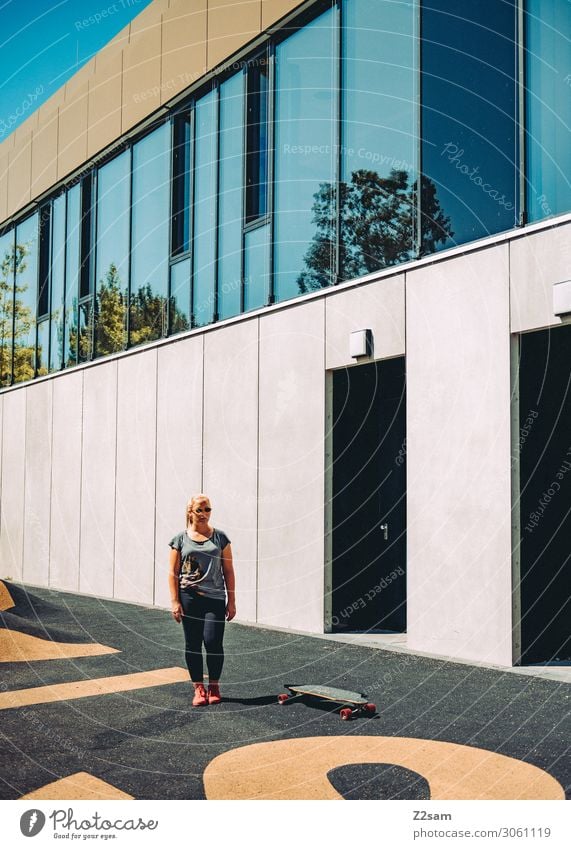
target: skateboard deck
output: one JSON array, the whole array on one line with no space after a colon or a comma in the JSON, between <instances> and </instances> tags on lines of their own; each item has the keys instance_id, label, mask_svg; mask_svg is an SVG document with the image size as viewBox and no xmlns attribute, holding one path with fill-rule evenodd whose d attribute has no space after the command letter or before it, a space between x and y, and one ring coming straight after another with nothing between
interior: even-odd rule
<instances>
[{"instance_id":1,"label":"skateboard deck","mask_svg":"<svg viewBox=\"0 0 571 849\"><path fill-rule=\"evenodd\" d=\"M289 685L283 685L291 693L278 695L278 703L284 704L295 699L299 699L305 696L331 701L341 705L340 713L341 719L349 719L353 716L361 714L374 715L376 711L376 706L368 701L368 697L362 693L317 684Z\"/></svg>"}]
</instances>

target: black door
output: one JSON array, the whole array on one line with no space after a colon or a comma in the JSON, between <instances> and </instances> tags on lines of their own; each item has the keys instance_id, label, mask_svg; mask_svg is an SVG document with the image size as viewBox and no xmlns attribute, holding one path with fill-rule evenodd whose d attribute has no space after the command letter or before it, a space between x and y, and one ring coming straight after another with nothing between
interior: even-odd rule
<instances>
[{"instance_id":1,"label":"black door","mask_svg":"<svg viewBox=\"0 0 571 849\"><path fill-rule=\"evenodd\" d=\"M332 602L332 630L384 630L402 632L406 631L406 449L405 362L403 357L336 371L333 375Z\"/></svg>"},{"instance_id":2,"label":"black door","mask_svg":"<svg viewBox=\"0 0 571 849\"><path fill-rule=\"evenodd\" d=\"M519 445L521 498L520 503L521 544L520 552L521 574L521 617L522 659L524 663L571 659L571 331L570 326L522 335L520 347L520 422Z\"/></svg>"}]
</instances>

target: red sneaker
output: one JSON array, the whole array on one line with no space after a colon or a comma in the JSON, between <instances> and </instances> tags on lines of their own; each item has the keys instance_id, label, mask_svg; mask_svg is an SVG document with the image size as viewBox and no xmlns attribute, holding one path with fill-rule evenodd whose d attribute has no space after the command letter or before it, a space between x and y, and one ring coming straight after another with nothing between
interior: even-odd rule
<instances>
[{"instance_id":1,"label":"red sneaker","mask_svg":"<svg viewBox=\"0 0 571 849\"><path fill-rule=\"evenodd\" d=\"M219 684L210 684L208 690L208 701L209 705L221 703L221 697L219 688Z\"/></svg>"},{"instance_id":2,"label":"red sneaker","mask_svg":"<svg viewBox=\"0 0 571 849\"><path fill-rule=\"evenodd\" d=\"M208 704L207 694L203 684L199 683L194 684L195 691L192 703L193 706L204 706Z\"/></svg>"}]
</instances>

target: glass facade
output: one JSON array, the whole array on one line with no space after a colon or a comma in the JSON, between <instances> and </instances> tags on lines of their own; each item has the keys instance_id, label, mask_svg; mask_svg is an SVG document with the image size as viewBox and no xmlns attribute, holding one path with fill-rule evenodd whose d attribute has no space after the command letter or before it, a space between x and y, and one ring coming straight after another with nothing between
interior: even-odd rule
<instances>
[{"instance_id":1,"label":"glass facade","mask_svg":"<svg viewBox=\"0 0 571 849\"><path fill-rule=\"evenodd\" d=\"M127 348L127 317L129 282L130 206L131 154L126 151L99 169L97 176L97 230L95 264L95 311L96 355L101 357ZM85 303L80 311L84 338L90 327L89 303Z\"/></svg>"},{"instance_id":2,"label":"glass facade","mask_svg":"<svg viewBox=\"0 0 571 849\"><path fill-rule=\"evenodd\" d=\"M395 3L385 0L343 0L343 61L340 207L339 211L340 279L349 279L413 258L415 250L418 118L417 95L417 24L416 3Z\"/></svg>"},{"instance_id":3,"label":"glass facade","mask_svg":"<svg viewBox=\"0 0 571 849\"><path fill-rule=\"evenodd\" d=\"M483 0L468 5L452 0L331 0L302 11L298 20L273 33L249 55L184 97L175 111L121 146L121 152L84 171L76 183L61 187L35 213L0 231L0 385L6 386L261 307L366 274L571 209L571 97L570 5L526 0L523 16L518 0Z\"/></svg>"},{"instance_id":4,"label":"glass facade","mask_svg":"<svg viewBox=\"0 0 571 849\"><path fill-rule=\"evenodd\" d=\"M12 229L0 237L0 387L9 386L12 382L13 331L14 297L14 230Z\"/></svg>"},{"instance_id":5,"label":"glass facade","mask_svg":"<svg viewBox=\"0 0 571 849\"><path fill-rule=\"evenodd\" d=\"M280 43L276 49L274 231L274 291L276 300L281 301L330 284L334 281L335 241L333 235L336 217L335 189L338 128L338 53L337 12L332 8Z\"/></svg>"},{"instance_id":6,"label":"glass facade","mask_svg":"<svg viewBox=\"0 0 571 849\"><path fill-rule=\"evenodd\" d=\"M567 212L571 209L571 145L570 141L571 115L571 3L546 2L539 0L527 0L526 26L527 150L527 220L535 221L551 215Z\"/></svg>"},{"instance_id":7,"label":"glass facade","mask_svg":"<svg viewBox=\"0 0 571 849\"><path fill-rule=\"evenodd\" d=\"M210 323L214 319L215 303L216 229L217 205L217 142L218 92L214 90L197 102L195 110L195 160L194 229L193 248L194 260L192 302L193 323L198 326Z\"/></svg>"},{"instance_id":8,"label":"glass facade","mask_svg":"<svg viewBox=\"0 0 571 849\"><path fill-rule=\"evenodd\" d=\"M36 359L36 306L38 293L39 221L39 214L35 213L16 227L14 301L13 348L13 382L16 383L32 379L35 375Z\"/></svg>"},{"instance_id":9,"label":"glass facade","mask_svg":"<svg viewBox=\"0 0 571 849\"><path fill-rule=\"evenodd\" d=\"M428 0L423 3L421 89L422 117L422 252L428 253L512 228L517 224L518 169L516 108L517 100L517 27L516 4L511 0L481 0L477 3L464 4L454 0Z\"/></svg>"},{"instance_id":10,"label":"glass facade","mask_svg":"<svg viewBox=\"0 0 571 849\"><path fill-rule=\"evenodd\" d=\"M130 319L129 342L134 345L158 339L167 334L169 223L170 167L170 140L169 126L165 124L133 146L133 180Z\"/></svg>"},{"instance_id":11,"label":"glass facade","mask_svg":"<svg viewBox=\"0 0 571 849\"><path fill-rule=\"evenodd\" d=\"M242 252L243 170L244 142L244 73L237 73L220 86L220 138L219 193L218 256L218 312L220 318L227 318L241 312Z\"/></svg>"}]
</instances>

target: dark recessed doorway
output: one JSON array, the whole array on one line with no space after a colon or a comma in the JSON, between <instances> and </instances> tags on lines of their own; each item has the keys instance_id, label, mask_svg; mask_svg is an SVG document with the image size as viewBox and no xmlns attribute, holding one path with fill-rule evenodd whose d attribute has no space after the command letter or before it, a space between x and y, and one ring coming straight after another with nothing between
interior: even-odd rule
<instances>
[{"instance_id":1,"label":"dark recessed doorway","mask_svg":"<svg viewBox=\"0 0 571 849\"><path fill-rule=\"evenodd\" d=\"M401 632L406 631L406 441L405 361L403 357L333 371L332 485L332 628L333 632L378 630Z\"/></svg>"}]
</instances>

